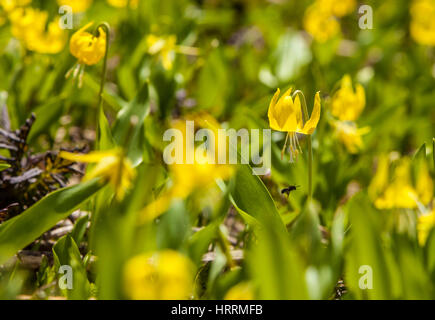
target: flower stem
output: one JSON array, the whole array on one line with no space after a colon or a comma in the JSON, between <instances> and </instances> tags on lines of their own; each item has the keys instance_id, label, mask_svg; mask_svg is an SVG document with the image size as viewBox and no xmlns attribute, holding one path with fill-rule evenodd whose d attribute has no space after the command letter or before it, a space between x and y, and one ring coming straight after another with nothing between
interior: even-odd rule
<instances>
[{"instance_id":1,"label":"flower stem","mask_svg":"<svg viewBox=\"0 0 435 320\"><path fill-rule=\"evenodd\" d=\"M308 147L308 200L311 200L312 195L313 177L313 160L312 143L312 139L311 135L308 135L307 143ZM301 102L302 109L304 118L304 122L307 122L309 120L309 116L306 102L305 97L302 91L298 90L294 92L293 96L294 96L298 95Z\"/></svg>"},{"instance_id":2,"label":"flower stem","mask_svg":"<svg viewBox=\"0 0 435 320\"><path fill-rule=\"evenodd\" d=\"M99 118L103 112L103 95L106 78L107 70L107 64L109 48L109 43L110 27L108 23L104 22L97 26L96 31L97 35L99 33L99 29L102 28L106 35L106 45L104 58L103 63L103 68L100 83L100 87L98 97L98 108L96 126L96 137L95 142L97 151L99 148L99 132L100 128L99 123Z\"/></svg>"}]
</instances>

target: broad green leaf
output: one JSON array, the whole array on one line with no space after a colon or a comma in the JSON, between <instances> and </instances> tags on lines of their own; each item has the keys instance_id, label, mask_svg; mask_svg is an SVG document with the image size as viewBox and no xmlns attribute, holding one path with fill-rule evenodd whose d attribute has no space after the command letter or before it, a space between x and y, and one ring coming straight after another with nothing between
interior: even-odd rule
<instances>
[{"instance_id":1,"label":"broad green leaf","mask_svg":"<svg viewBox=\"0 0 435 320\"><path fill-rule=\"evenodd\" d=\"M247 250L247 265L253 280L254 285L258 287L260 299L306 299L308 298L303 267L302 264L302 259L286 234L282 232L277 232L270 224L265 228L261 229L257 232L258 240L251 250Z\"/></svg>"},{"instance_id":2,"label":"broad green leaf","mask_svg":"<svg viewBox=\"0 0 435 320\"><path fill-rule=\"evenodd\" d=\"M103 108L100 108L99 113L99 124L98 149L101 150L109 150L113 148L114 148L115 144L113 140L113 139L110 126L104 112Z\"/></svg>"},{"instance_id":3,"label":"broad green leaf","mask_svg":"<svg viewBox=\"0 0 435 320\"><path fill-rule=\"evenodd\" d=\"M145 137L144 132L144 121L149 111L149 92L148 83L145 83L134 100L126 107L121 110L118 114L118 116L112 131L114 139L118 145L128 148L128 156L135 166L141 163L144 151L144 141Z\"/></svg>"},{"instance_id":4,"label":"broad green leaf","mask_svg":"<svg viewBox=\"0 0 435 320\"><path fill-rule=\"evenodd\" d=\"M258 176L254 175L250 166L248 165L239 165L235 175L234 188L231 192L233 200L238 210L251 216L262 225L271 225L279 231L287 234L285 226L273 200L265 186Z\"/></svg>"},{"instance_id":5,"label":"broad green leaf","mask_svg":"<svg viewBox=\"0 0 435 320\"><path fill-rule=\"evenodd\" d=\"M351 233L350 246L347 251L345 280L350 289L360 299L392 299L391 281L391 277L386 258L387 252L383 249L382 242L380 235L381 231L379 225L380 213L375 211L366 195L361 193L352 198L347 205L347 210L351 225ZM374 285L370 290L370 284Z\"/></svg>"},{"instance_id":6,"label":"broad green leaf","mask_svg":"<svg viewBox=\"0 0 435 320\"><path fill-rule=\"evenodd\" d=\"M85 215L77 220L71 233L71 237L72 237L76 244L80 245L86 232L89 220L89 216Z\"/></svg>"},{"instance_id":7,"label":"broad green leaf","mask_svg":"<svg viewBox=\"0 0 435 320\"><path fill-rule=\"evenodd\" d=\"M61 220L64 219L100 189L102 185L98 178L74 186L58 190L48 195L24 212L0 225L0 265L4 262L18 251L31 243Z\"/></svg>"},{"instance_id":8,"label":"broad green leaf","mask_svg":"<svg viewBox=\"0 0 435 320\"><path fill-rule=\"evenodd\" d=\"M53 253L55 264L55 271L59 272L61 266L67 266L71 268L72 274L72 289L65 289L68 298L74 300L79 300L88 299L90 295L90 284L87 277L87 272L82 260L80 252L74 240L70 235L66 235L58 240L53 249ZM63 272L57 276L61 279Z\"/></svg>"},{"instance_id":9,"label":"broad green leaf","mask_svg":"<svg viewBox=\"0 0 435 320\"><path fill-rule=\"evenodd\" d=\"M2 171L10 167L10 165L5 163L0 163L0 171Z\"/></svg>"},{"instance_id":10,"label":"broad green leaf","mask_svg":"<svg viewBox=\"0 0 435 320\"><path fill-rule=\"evenodd\" d=\"M188 242L189 248L189 252L192 259L196 264L200 264L202 256L206 253L211 242L217 237L217 233L219 229L219 223L212 223L195 233L189 238Z\"/></svg>"}]
</instances>

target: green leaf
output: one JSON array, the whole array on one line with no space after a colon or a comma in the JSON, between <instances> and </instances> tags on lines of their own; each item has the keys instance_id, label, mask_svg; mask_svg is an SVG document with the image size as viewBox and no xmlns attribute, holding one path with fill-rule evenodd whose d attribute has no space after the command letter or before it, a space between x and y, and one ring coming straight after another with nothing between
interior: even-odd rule
<instances>
[{"instance_id":1,"label":"green leaf","mask_svg":"<svg viewBox=\"0 0 435 320\"><path fill-rule=\"evenodd\" d=\"M5 163L0 163L0 171L2 171L10 167L10 165Z\"/></svg>"},{"instance_id":2,"label":"green leaf","mask_svg":"<svg viewBox=\"0 0 435 320\"><path fill-rule=\"evenodd\" d=\"M71 236L74 240L76 244L80 244L82 242L84 235L85 235L89 220L89 216L85 215L77 220L71 233Z\"/></svg>"},{"instance_id":3,"label":"green leaf","mask_svg":"<svg viewBox=\"0 0 435 320\"><path fill-rule=\"evenodd\" d=\"M259 177L253 174L252 168L248 165L239 165L234 180L234 188L231 193L235 205L239 212L243 212L242 217L247 219L246 215L250 216L254 219L250 219L253 223L257 221L262 225L269 225L283 233L287 234L286 228L273 200L267 189Z\"/></svg>"},{"instance_id":4,"label":"green leaf","mask_svg":"<svg viewBox=\"0 0 435 320\"><path fill-rule=\"evenodd\" d=\"M261 229L257 232L258 240L251 250L247 251L247 264L254 283L259 288L259 299L306 299L308 298L303 267L302 262L302 258L287 235L274 229L269 224L266 228Z\"/></svg>"},{"instance_id":5,"label":"green leaf","mask_svg":"<svg viewBox=\"0 0 435 320\"><path fill-rule=\"evenodd\" d=\"M49 229L56 225L56 223L65 218L100 189L102 185L98 178L74 186L58 190L48 195L24 212L0 225L0 265L4 262L18 251L31 243Z\"/></svg>"},{"instance_id":6,"label":"green leaf","mask_svg":"<svg viewBox=\"0 0 435 320\"><path fill-rule=\"evenodd\" d=\"M206 253L211 242L216 239L219 228L219 223L212 223L192 235L188 241L189 245L189 252L192 259L197 265L201 263L202 256Z\"/></svg>"},{"instance_id":7,"label":"green leaf","mask_svg":"<svg viewBox=\"0 0 435 320\"><path fill-rule=\"evenodd\" d=\"M350 200L347 206L347 210L351 225L351 233L350 246L348 249L346 259L346 275L345 280L350 289L359 299L390 299L392 298L390 271L387 266L387 251L383 249L382 244L380 225L380 213L375 211L366 195L360 192ZM372 289L366 288L361 288L360 283L365 284L369 284L371 275L373 285Z\"/></svg>"},{"instance_id":8,"label":"green leaf","mask_svg":"<svg viewBox=\"0 0 435 320\"><path fill-rule=\"evenodd\" d=\"M134 100L126 107L119 112L118 116L113 128L113 135L114 139L118 145L125 146L128 144L128 156L135 166L142 162L144 149L144 141L145 137L144 132L144 121L149 111L149 90L148 83L145 83ZM133 118L134 122L132 123Z\"/></svg>"},{"instance_id":9,"label":"green leaf","mask_svg":"<svg viewBox=\"0 0 435 320\"><path fill-rule=\"evenodd\" d=\"M417 151L414 156L413 159L426 159L426 143L423 143Z\"/></svg>"},{"instance_id":10,"label":"green leaf","mask_svg":"<svg viewBox=\"0 0 435 320\"><path fill-rule=\"evenodd\" d=\"M71 267L72 275L72 289L66 289L66 295L69 299L78 300L88 299L90 295L90 284L87 277L87 272L82 260L78 247L74 240L70 235L66 235L58 240L53 249L53 253L55 264L55 270L58 271L61 266L67 266Z\"/></svg>"},{"instance_id":11,"label":"green leaf","mask_svg":"<svg viewBox=\"0 0 435 320\"><path fill-rule=\"evenodd\" d=\"M99 115L99 134L98 149L101 150L109 150L113 148L114 148L115 144L112 136L111 129L109 125L108 121L104 113L104 112L103 108L100 108Z\"/></svg>"}]
</instances>

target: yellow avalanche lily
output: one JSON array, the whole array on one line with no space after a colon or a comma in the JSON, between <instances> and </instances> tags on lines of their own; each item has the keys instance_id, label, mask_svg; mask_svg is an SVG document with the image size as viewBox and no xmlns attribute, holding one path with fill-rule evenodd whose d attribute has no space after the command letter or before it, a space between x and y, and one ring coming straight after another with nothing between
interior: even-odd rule
<instances>
[{"instance_id":1,"label":"yellow avalanche lily","mask_svg":"<svg viewBox=\"0 0 435 320\"><path fill-rule=\"evenodd\" d=\"M84 12L90 7L93 1L94 0L57 0L57 2L59 6L63 6L66 5L71 7L73 12L75 13L79 13Z\"/></svg>"},{"instance_id":2,"label":"yellow avalanche lily","mask_svg":"<svg viewBox=\"0 0 435 320\"><path fill-rule=\"evenodd\" d=\"M108 3L112 6L118 8L124 8L128 6L129 4L132 9L136 9L138 6L139 0L107 0Z\"/></svg>"},{"instance_id":3,"label":"yellow avalanche lily","mask_svg":"<svg viewBox=\"0 0 435 320\"><path fill-rule=\"evenodd\" d=\"M123 157L123 152L119 149L116 149L108 151L95 151L88 154L78 154L61 151L59 156L70 161L88 163L95 163L97 164L90 173L86 175L85 180L88 180L97 177L101 177L109 183L113 188L115 192L115 196L117 200L122 200L127 190L131 187L132 181L135 176L135 171L131 163L128 159Z\"/></svg>"},{"instance_id":4,"label":"yellow avalanche lily","mask_svg":"<svg viewBox=\"0 0 435 320\"><path fill-rule=\"evenodd\" d=\"M280 89L277 89L270 103L268 112L269 124L271 129L288 133L283 150L285 149L288 138L290 137L290 148L291 162L298 155L301 150L299 144L297 134L311 135L317 126L320 118L321 106L320 95L318 91L315 96L313 110L310 119L304 123L300 99L298 94L293 100L291 93L292 89L287 90L280 98Z\"/></svg>"},{"instance_id":5,"label":"yellow avalanche lily","mask_svg":"<svg viewBox=\"0 0 435 320\"><path fill-rule=\"evenodd\" d=\"M15 8L22 7L26 6L31 3L32 0L0 0L0 6L5 10L3 11L9 12L15 9Z\"/></svg>"},{"instance_id":6,"label":"yellow avalanche lily","mask_svg":"<svg viewBox=\"0 0 435 320\"><path fill-rule=\"evenodd\" d=\"M11 30L13 35L23 43L23 44L28 50L45 54L55 54L59 52L64 48L66 41L66 32L59 27L58 21L53 21L47 24L48 16L47 12L29 7L19 7L14 9L10 12L9 17L12 26Z\"/></svg>"},{"instance_id":7,"label":"yellow avalanche lily","mask_svg":"<svg viewBox=\"0 0 435 320\"><path fill-rule=\"evenodd\" d=\"M194 267L192 262L185 256L173 250L165 250L158 252L138 255L132 258L126 263L123 274L124 290L127 296L134 300L183 300L187 299L192 295L194 279L193 275Z\"/></svg>"},{"instance_id":8,"label":"yellow avalanche lily","mask_svg":"<svg viewBox=\"0 0 435 320\"><path fill-rule=\"evenodd\" d=\"M414 40L422 45L435 46L435 21L434 17L435 13L435 1L431 0L413 0L411 6L410 10L411 18L410 29L410 33Z\"/></svg>"},{"instance_id":9,"label":"yellow avalanche lily","mask_svg":"<svg viewBox=\"0 0 435 320\"><path fill-rule=\"evenodd\" d=\"M365 107L365 92L363 87L359 83L355 87L355 92L352 86L352 81L349 75L346 75L342 78L340 88L334 95L332 99L332 114L339 119L343 121L354 121L358 118Z\"/></svg>"},{"instance_id":10,"label":"yellow avalanche lily","mask_svg":"<svg viewBox=\"0 0 435 320\"><path fill-rule=\"evenodd\" d=\"M431 230L435 227L435 208L433 209L432 209L431 213L422 215L418 217L417 226L417 232L419 244L423 247L429 235Z\"/></svg>"},{"instance_id":11,"label":"yellow avalanche lily","mask_svg":"<svg viewBox=\"0 0 435 320\"><path fill-rule=\"evenodd\" d=\"M92 26L93 22L91 22L86 25L73 34L70 41L70 51L72 55L78 59L79 64L92 65L96 64L105 56L106 48L106 34L102 27L98 29L99 34L100 35L96 36L86 31L85 30Z\"/></svg>"},{"instance_id":12,"label":"yellow avalanche lily","mask_svg":"<svg viewBox=\"0 0 435 320\"><path fill-rule=\"evenodd\" d=\"M369 127L358 128L355 122L347 121L340 121L336 120L332 123L335 128L335 133L337 137L345 146L349 153L354 154L358 153L363 146L362 136L370 131Z\"/></svg>"},{"instance_id":13,"label":"yellow avalanche lily","mask_svg":"<svg viewBox=\"0 0 435 320\"><path fill-rule=\"evenodd\" d=\"M419 204L426 205L430 202L433 196L433 183L429 173L425 164L421 166L418 173L418 182L416 187L413 186L411 179L411 160L408 158L403 158L399 160L389 180L389 161L388 157L384 156L379 159L377 170L369 188L369 193L374 200L375 206L379 209L391 209L395 208L412 209L417 208Z\"/></svg>"}]
</instances>

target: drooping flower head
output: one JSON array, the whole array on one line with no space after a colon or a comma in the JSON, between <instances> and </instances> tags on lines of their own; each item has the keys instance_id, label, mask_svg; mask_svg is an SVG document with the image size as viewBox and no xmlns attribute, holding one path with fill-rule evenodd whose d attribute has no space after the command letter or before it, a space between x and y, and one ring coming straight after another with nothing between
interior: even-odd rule
<instances>
[{"instance_id":1,"label":"drooping flower head","mask_svg":"<svg viewBox=\"0 0 435 320\"><path fill-rule=\"evenodd\" d=\"M354 91L352 84L352 81L349 75L344 75L341 80L340 87L334 95L332 99L332 114L337 118L343 121L354 121L358 118L365 107L365 93L364 89L361 84L356 84Z\"/></svg>"},{"instance_id":2,"label":"drooping flower head","mask_svg":"<svg viewBox=\"0 0 435 320\"><path fill-rule=\"evenodd\" d=\"M78 59L79 64L94 65L98 63L105 56L107 36L104 30L100 27L98 30L98 35L94 35L86 31L89 28L93 25L92 21L74 33L70 40L70 51L72 55Z\"/></svg>"},{"instance_id":3,"label":"drooping flower head","mask_svg":"<svg viewBox=\"0 0 435 320\"><path fill-rule=\"evenodd\" d=\"M132 258L126 263L123 274L124 284L124 290L127 296L134 300L184 300L189 298L193 292L193 263L185 256L173 250L165 250L158 252L138 255Z\"/></svg>"},{"instance_id":4,"label":"drooping flower head","mask_svg":"<svg viewBox=\"0 0 435 320\"><path fill-rule=\"evenodd\" d=\"M433 199L433 183L425 161L419 167L417 178L417 183L413 183L411 177L411 160L407 157L395 161L396 166L390 171L390 161L388 157L384 155L379 159L376 173L369 187L369 194L374 201L375 206L379 209L412 209L416 208L420 205L426 205Z\"/></svg>"},{"instance_id":5,"label":"drooping flower head","mask_svg":"<svg viewBox=\"0 0 435 320\"><path fill-rule=\"evenodd\" d=\"M179 161L169 164L168 166L171 183L168 190L159 195L157 199L149 204L142 210L141 217L141 222L147 222L151 221L168 210L173 199L184 199L195 193L206 193L216 185L216 179L227 180L234 172L234 166L225 162L225 164L219 164L220 154L223 150L224 146L216 140L204 142L202 146L197 146L190 144L188 136L190 133L186 121L182 120L177 120L172 123L172 128L181 134L173 140L165 149L164 158L165 162L168 163L168 158L172 156L172 153L180 153ZM189 118L197 124L213 131L214 138L218 136L219 123L209 115L201 114L201 116L195 115ZM190 160L188 154L192 154L192 158ZM201 148L206 144L208 148Z\"/></svg>"},{"instance_id":6,"label":"drooping flower head","mask_svg":"<svg viewBox=\"0 0 435 320\"><path fill-rule=\"evenodd\" d=\"M148 53L152 55L157 55L161 61L164 68L168 70L172 69L175 58L175 54L176 44L177 39L175 35L171 35L163 37L155 36L157 35L149 34L146 39L148 49Z\"/></svg>"},{"instance_id":7,"label":"drooping flower head","mask_svg":"<svg viewBox=\"0 0 435 320\"><path fill-rule=\"evenodd\" d=\"M340 33L340 25L336 18L332 15L329 10L325 10L316 3L314 3L306 10L303 21L304 25L304 29L317 41L321 43L325 42L331 39Z\"/></svg>"},{"instance_id":8,"label":"drooping flower head","mask_svg":"<svg viewBox=\"0 0 435 320\"><path fill-rule=\"evenodd\" d=\"M342 121L336 120L332 122L335 129L335 134L340 141L344 144L349 153L355 154L359 152L363 146L362 136L370 131L369 127L358 128L355 122L347 121Z\"/></svg>"},{"instance_id":9,"label":"drooping flower head","mask_svg":"<svg viewBox=\"0 0 435 320\"><path fill-rule=\"evenodd\" d=\"M115 195L118 200L122 200L127 190L130 189L133 180L135 176L135 171L129 159L125 158L121 150L115 149L116 150L102 151L95 151L88 154L77 154L61 151L59 156L70 161L88 163L95 163L97 164L90 173L86 175L85 180L88 180L97 177L101 177L109 183L115 191Z\"/></svg>"},{"instance_id":10,"label":"drooping flower head","mask_svg":"<svg viewBox=\"0 0 435 320\"><path fill-rule=\"evenodd\" d=\"M290 137L290 148L291 162L301 151L298 140L297 134L311 135L317 126L320 118L321 106L320 95L318 91L315 96L313 110L310 118L304 123L303 115L299 95L298 95L293 99L291 95L292 89L287 90L280 98L280 89L277 90L270 103L268 111L269 124L271 129L288 133L287 138ZM284 144L284 150L286 146Z\"/></svg>"}]
</instances>

